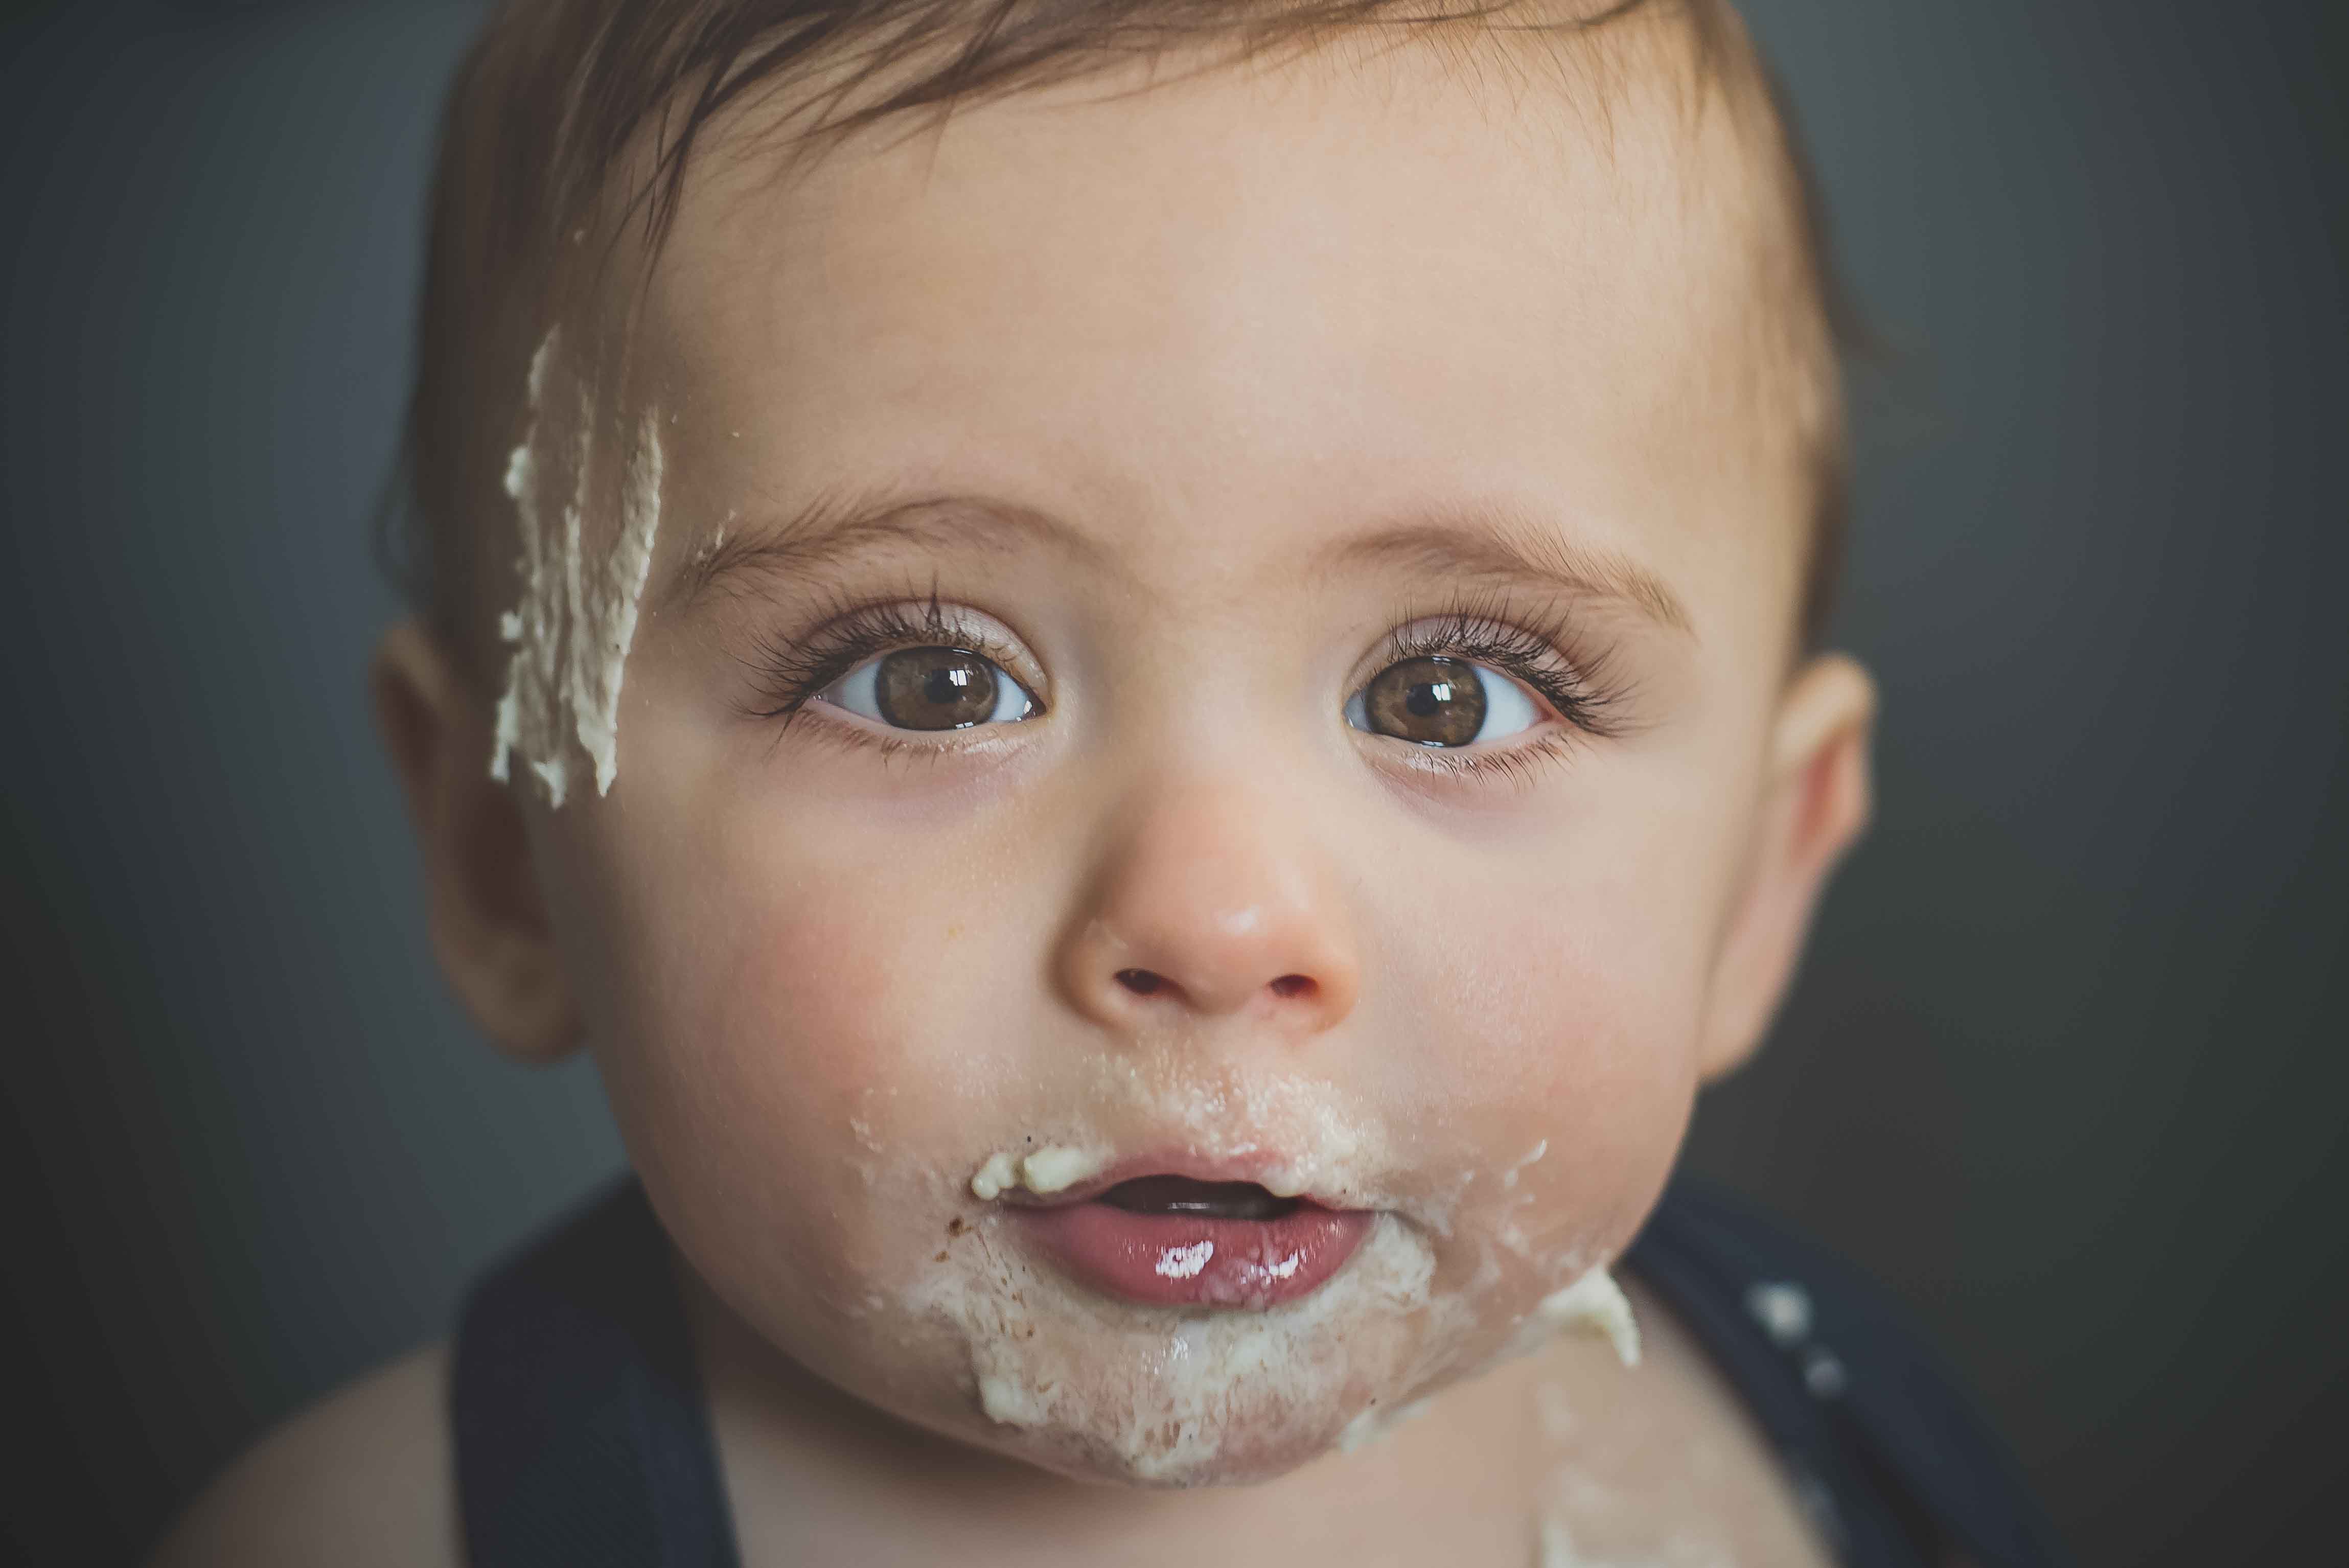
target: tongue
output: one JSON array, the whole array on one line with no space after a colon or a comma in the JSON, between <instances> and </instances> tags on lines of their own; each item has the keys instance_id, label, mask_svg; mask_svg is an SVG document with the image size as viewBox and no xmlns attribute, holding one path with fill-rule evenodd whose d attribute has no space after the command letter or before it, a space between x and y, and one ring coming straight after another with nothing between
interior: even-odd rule
<instances>
[{"instance_id":1,"label":"tongue","mask_svg":"<svg viewBox=\"0 0 2349 1568\"><path fill-rule=\"evenodd\" d=\"M1299 1208L1299 1200L1279 1198L1253 1182L1208 1182L1178 1176L1167 1175L1138 1178L1123 1182L1101 1193L1097 1201L1131 1212L1147 1214L1192 1215L1237 1220L1268 1221L1284 1217Z\"/></svg>"}]
</instances>

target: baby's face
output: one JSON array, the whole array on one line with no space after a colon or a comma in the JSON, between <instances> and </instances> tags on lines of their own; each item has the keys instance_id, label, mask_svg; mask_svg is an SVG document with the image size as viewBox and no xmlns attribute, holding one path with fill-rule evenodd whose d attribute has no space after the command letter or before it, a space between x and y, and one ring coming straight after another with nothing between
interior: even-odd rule
<instances>
[{"instance_id":1,"label":"baby's face","mask_svg":"<svg viewBox=\"0 0 2349 1568\"><path fill-rule=\"evenodd\" d=\"M1744 177L1718 127L1692 130L1657 89L1574 110L1531 86L1511 96L1413 47L1370 67L1219 74L1112 103L1102 78L959 112L940 140L853 143L786 186L761 161L707 155L657 272L624 387L664 450L657 540L620 701L616 783L532 821L564 965L632 1157L685 1255L734 1315L810 1369L904 1419L1072 1475L1172 1484L1264 1478L1525 1342L1542 1302L1622 1249L1667 1176L1699 1081L1744 1048L1754 982L1733 958L1755 899L1801 546L1801 471L1756 417L1732 306L1745 263L1718 191Z\"/></svg>"}]
</instances>

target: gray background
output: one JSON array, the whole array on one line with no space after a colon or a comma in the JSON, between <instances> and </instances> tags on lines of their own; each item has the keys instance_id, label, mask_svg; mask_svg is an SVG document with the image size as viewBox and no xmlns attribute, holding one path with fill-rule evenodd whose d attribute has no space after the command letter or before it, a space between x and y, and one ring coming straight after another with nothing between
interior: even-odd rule
<instances>
[{"instance_id":1,"label":"gray background","mask_svg":"<svg viewBox=\"0 0 2349 1568\"><path fill-rule=\"evenodd\" d=\"M2342 764L2349 648L2343 624L2344 385L2343 6L2100 0L1753 0L1751 10L1804 112L1859 295L1900 356L1863 387L1868 469L1840 634L1884 679L1880 824L1837 888L1771 1054L1702 1109L1691 1161L1773 1201L1888 1280L1969 1374L2089 1564L2275 1563L2344 1479L2344 1141L2349 889ZM5 1049L10 1429L35 1438L0 1482L0 1541L33 1561L119 1562L234 1448L318 1391L442 1329L467 1277L618 1162L593 1077L510 1068L468 1035L428 961L414 860L361 704L363 659L392 606L362 543L404 388L423 170L440 85L478 11L472 5L21 7L0 20L0 684L11 1041Z\"/></svg>"}]
</instances>

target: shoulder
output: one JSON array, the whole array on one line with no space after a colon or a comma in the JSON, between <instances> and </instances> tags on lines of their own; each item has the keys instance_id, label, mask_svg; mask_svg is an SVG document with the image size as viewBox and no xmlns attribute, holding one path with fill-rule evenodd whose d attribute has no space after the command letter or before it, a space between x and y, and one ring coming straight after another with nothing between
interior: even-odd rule
<instances>
[{"instance_id":1,"label":"shoulder","mask_svg":"<svg viewBox=\"0 0 2349 1568\"><path fill-rule=\"evenodd\" d=\"M2019 1568L2048 1568L2068 1558L2009 1449L1981 1414L1965 1385L1889 1291L1847 1260L1724 1191L1680 1181L1670 1190L1624 1261L1686 1326L1783 1454L1820 1488L1817 1497L1845 1507L1836 1528L1886 1541L1937 1539L1956 1556Z\"/></svg>"},{"instance_id":2,"label":"shoulder","mask_svg":"<svg viewBox=\"0 0 2349 1568\"><path fill-rule=\"evenodd\" d=\"M148 1568L269 1568L330 1562L354 1568L461 1564L446 1411L449 1346L440 1342L409 1354L342 1387L272 1429L222 1472L187 1509L150 1557Z\"/></svg>"},{"instance_id":3,"label":"shoulder","mask_svg":"<svg viewBox=\"0 0 2349 1568\"><path fill-rule=\"evenodd\" d=\"M1541 1511L1545 1540L1573 1543L1558 1549L1558 1561L1713 1561L1787 1568L1823 1568L1835 1558L1764 1429L1695 1336L1644 1280L1627 1272L1619 1280L1640 1329L1640 1358L1627 1367L1603 1336L1563 1336L1537 1354L1515 1380L1532 1406L1530 1447L1546 1460Z\"/></svg>"}]
</instances>

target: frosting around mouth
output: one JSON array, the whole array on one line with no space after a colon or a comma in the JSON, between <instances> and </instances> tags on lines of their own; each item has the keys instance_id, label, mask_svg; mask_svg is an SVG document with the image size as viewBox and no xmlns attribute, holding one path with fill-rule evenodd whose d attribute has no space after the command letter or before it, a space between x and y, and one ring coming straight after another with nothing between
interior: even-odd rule
<instances>
[{"instance_id":1,"label":"frosting around mouth","mask_svg":"<svg viewBox=\"0 0 2349 1568\"><path fill-rule=\"evenodd\" d=\"M961 1233L947 1264L906 1296L908 1310L952 1325L968 1347L975 1401L989 1422L1021 1432L1053 1469L1171 1488L1245 1480L1276 1475L1330 1447L1358 1410L1392 1389L1414 1386L1434 1370L1424 1357L1449 1336L1427 1332L1435 1258L1425 1238L1388 1213L1378 1215L1356 1256L1319 1291L1262 1312L1215 1314L1098 1301L1035 1265L999 1233L994 1214Z\"/></svg>"},{"instance_id":2,"label":"frosting around mouth","mask_svg":"<svg viewBox=\"0 0 2349 1568\"><path fill-rule=\"evenodd\" d=\"M1022 1188L1039 1196L1053 1195L1100 1172L1109 1162L1107 1155L1060 1145L1047 1145L1021 1157L1000 1151L991 1154L969 1181L969 1191L982 1202L992 1202L1008 1191Z\"/></svg>"},{"instance_id":3,"label":"frosting around mouth","mask_svg":"<svg viewBox=\"0 0 2349 1568\"><path fill-rule=\"evenodd\" d=\"M1551 1150L1539 1141L1513 1161L1466 1164L1297 1081L1153 1084L1134 1063L1111 1060L1087 1113L989 1152L957 1187L988 1207L947 1215L947 1243L895 1296L895 1308L947 1335L967 1358L962 1408L994 1429L1004 1450L1065 1475L1161 1488L1269 1480L1324 1453L1372 1439L1445 1389L1576 1329L1605 1336L1628 1365L1638 1358L1638 1331L1598 1242L1560 1216L1538 1217L1544 1201L1522 1177ZM1036 1243L1032 1199L1096 1197L1123 1175L1253 1183L1268 1193L1359 1212L1368 1227L1349 1258L1310 1292L1232 1312L1195 1304L1115 1298L1073 1278ZM1161 1273L1193 1266L1179 1251Z\"/></svg>"}]
</instances>

